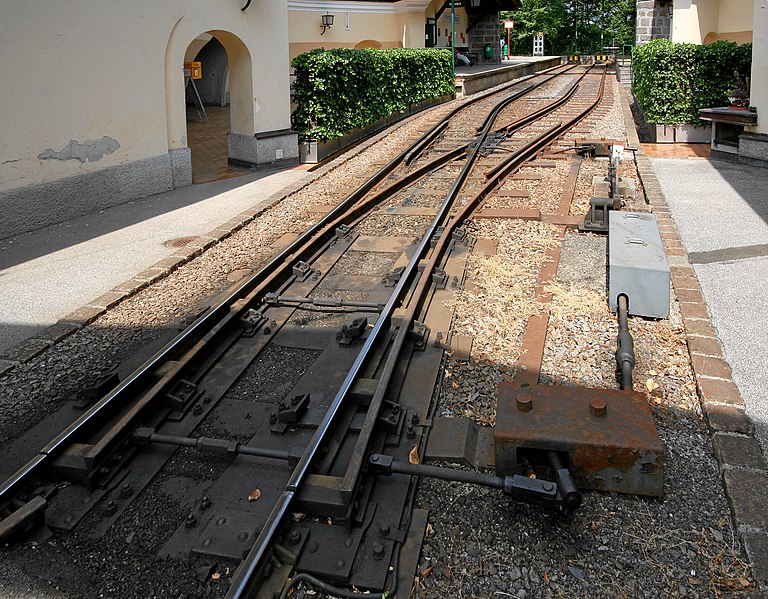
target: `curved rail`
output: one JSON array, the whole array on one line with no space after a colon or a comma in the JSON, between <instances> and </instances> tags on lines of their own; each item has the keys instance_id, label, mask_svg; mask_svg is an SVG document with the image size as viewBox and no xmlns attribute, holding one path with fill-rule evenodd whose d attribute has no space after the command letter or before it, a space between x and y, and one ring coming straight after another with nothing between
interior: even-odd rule
<instances>
[{"instance_id":1,"label":"curved rail","mask_svg":"<svg viewBox=\"0 0 768 599\"><path fill-rule=\"evenodd\" d=\"M520 84L520 79L500 89L472 98L450 111L443 121L438 123L371 177L333 209L255 273L194 322L70 425L23 466L0 485L0 506L7 502L40 475L41 471L82 435L86 435L133 402L133 407L125 413L120 422L126 429L139 420L148 406L174 384L185 367L228 331L228 327L250 309L253 301L270 285L275 286L289 279L293 265L316 251L332 238L336 227L361 211L361 201L402 163L414 160L445 129L447 120L473 104ZM124 435L104 437L88 458L97 461L99 455L125 438ZM159 365L173 361L175 365L158 380ZM560 73L553 74L524 93L573 68L569 67ZM559 68L558 66L526 77L523 81ZM458 151L459 155L465 151L465 147Z\"/></svg>"},{"instance_id":2,"label":"curved rail","mask_svg":"<svg viewBox=\"0 0 768 599\"><path fill-rule=\"evenodd\" d=\"M298 490L333 423L368 357L390 327L392 312L415 281L416 286L396 334L391 341L391 348L378 378L379 382L369 405L368 411L352 455L352 467L348 467L342 486L349 485L352 481L347 479L358 474L366 455L368 441L387 387L417 312L431 285L433 272L442 259L454 232L466 219L480 202L507 176L589 114L599 103L603 96L605 76L603 72L597 99L588 107L568 122L557 125L526 143L502 163L503 165L471 200L466 203L444 228L425 266L418 268L427 253L433 237L446 218L482 148L482 143L488 135L494 119L486 119L479 141L475 145L460 173L418 246L347 375L306 449L251 550L235 572L226 599L241 599L250 593L270 544L290 508ZM503 106L495 110L496 117Z\"/></svg>"}]
</instances>

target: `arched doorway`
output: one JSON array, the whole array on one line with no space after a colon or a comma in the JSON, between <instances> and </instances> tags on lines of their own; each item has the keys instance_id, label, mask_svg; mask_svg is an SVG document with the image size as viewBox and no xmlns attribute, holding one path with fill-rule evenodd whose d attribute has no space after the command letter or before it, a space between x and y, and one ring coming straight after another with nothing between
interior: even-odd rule
<instances>
[{"instance_id":1,"label":"arched doorway","mask_svg":"<svg viewBox=\"0 0 768 599\"><path fill-rule=\"evenodd\" d=\"M254 137L254 110L252 61L250 51L239 37L227 31L211 30L195 37L184 46L183 54L178 53L179 40L173 39L177 32L172 33L166 57L166 75L169 141L170 148L185 147L191 152L192 183L199 183L239 176L249 173L247 160L240 161L241 167L232 165L243 152L236 144L240 138L247 140ZM201 63L203 75L201 79L194 79L184 72L183 65L192 61Z\"/></svg>"},{"instance_id":2,"label":"arched doorway","mask_svg":"<svg viewBox=\"0 0 768 599\"><path fill-rule=\"evenodd\" d=\"M376 40L372 40L364 40L358 43L354 47L354 49L382 49L382 43Z\"/></svg>"}]
</instances>

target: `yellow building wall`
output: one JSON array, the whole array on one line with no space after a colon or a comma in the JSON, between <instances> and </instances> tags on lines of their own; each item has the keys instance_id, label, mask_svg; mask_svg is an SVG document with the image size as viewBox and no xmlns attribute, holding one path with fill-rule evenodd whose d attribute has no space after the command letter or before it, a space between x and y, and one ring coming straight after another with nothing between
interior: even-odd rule
<instances>
[{"instance_id":1,"label":"yellow building wall","mask_svg":"<svg viewBox=\"0 0 768 599\"><path fill-rule=\"evenodd\" d=\"M754 5L753 17L754 31L753 48L750 104L757 108L758 121L757 126L748 128L752 133L768 134L768 0L755 0Z\"/></svg>"},{"instance_id":2,"label":"yellow building wall","mask_svg":"<svg viewBox=\"0 0 768 599\"><path fill-rule=\"evenodd\" d=\"M304 52L317 48L341 48L372 47L381 48L424 47L426 18L435 16L435 11L444 3L440 0L405 0L393 3L339 2L318 2L306 0L289 0L288 5L289 54L291 59ZM457 46L465 46L467 20L465 10L456 8L456 26ZM334 25L322 33L321 16L327 13L334 15ZM451 16L448 9L440 19L439 27L450 30L450 21L445 21L445 15ZM450 47L450 40L441 34L437 39L439 47Z\"/></svg>"},{"instance_id":3,"label":"yellow building wall","mask_svg":"<svg viewBox=\"0 0 768 599\"><path fill-rule=\"evenodd\" d=\"M219 30L230 36L232 43L248 62L253 58L253 73L248 75L248 88L242 85L236 90L243 114L235 128L244 135L290 127L287 37L287 8L285 0L255 1L247 11L240 11L243 3L202 0L132 0L123 4L98 0L58 0L54 2L4 2L0 18L0 50L4 88L0 102L2 137L0 144L0 191L47 182L169 153L171 149L187 146L182 65L187 48L202 32ZM107 137L106 152L88 151L82 160L65 157L69 142L82 145Z\"/></svg>"},{"instance_id":4,"label":"yellow building wall","mask_svg":"<svg viewBox=\"0 0 768 599\"><path fill-rule=\"evenodd\" d=\"M673 10L672 41L680 43L693 43L697 44L708 43L719 40L733 41L739 43L744 43L752 41L752 24L753 0L675 0Z\"/></svg>"}]
</instances>

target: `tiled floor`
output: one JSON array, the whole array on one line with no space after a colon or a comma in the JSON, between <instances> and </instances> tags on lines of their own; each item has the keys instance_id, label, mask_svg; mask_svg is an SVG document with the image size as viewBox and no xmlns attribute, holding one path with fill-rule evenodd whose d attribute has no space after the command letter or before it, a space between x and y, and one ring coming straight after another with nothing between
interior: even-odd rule
<instances>
[{"instance_id":1,"label":"tiled floor","mask_svg":"<svg viewBox=\"0 0 768 599\"><path fill-rule=\"evenodd\" d=\"M249 169L230 166L227 162L227 134L230 129L230 113L229 106L206 106L208 122L197 121L197 111L193 108L189 108L187 127L188 144L192 152L192 175L193 183L201 183L237 177L252 173Z\"/></svg>"},{"instance_id":2,"label":"tiled floor","mask_svg":"<svg viewBox=\"0 0 768 599\"><path fill-rule=\"evenodd\" d=\"M651 158L709 158L711 151L710 145L705 143L695 144L672 143L656 144L643 143L641 145L644 153Z\"/></svg>"}]
</instances>

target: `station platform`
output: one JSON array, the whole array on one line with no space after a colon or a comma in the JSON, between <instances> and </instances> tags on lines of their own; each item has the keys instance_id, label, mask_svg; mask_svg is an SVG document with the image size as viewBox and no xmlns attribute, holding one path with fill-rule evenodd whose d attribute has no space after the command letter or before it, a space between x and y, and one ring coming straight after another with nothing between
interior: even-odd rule
<instances>
[{"instance_id":1,"label":"station platform","mask_svg":"<svg viewBox=\"0 0 768 599\"><path fill-rule=\"evenodd\" d=\"M0 335L0 374L8 360L13 362L30 353L25 340L39 336L49 327L72 312L77 311L153 265L159 263L182 247L242 213L278 200L287 188L311 177L305 167L261 167L254 171L238 172L236 177L182 188L130 202L11 238L0 240Z\"/></svg>"},{"instance_id":2,"label":"station platform","mask_svg":"<svg viewBox=\"0 0 768 599\"><path fill-rule=\"evenodd\" d=\"M478 64L471 66L458 66L455 70L457 97L461 98L499 85L520 77L561 64L561 56L544 56L540 57L524 56L512 56L498 64Z\"/></svg>"}]
</instances>

